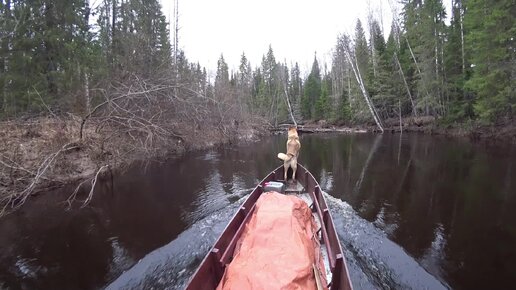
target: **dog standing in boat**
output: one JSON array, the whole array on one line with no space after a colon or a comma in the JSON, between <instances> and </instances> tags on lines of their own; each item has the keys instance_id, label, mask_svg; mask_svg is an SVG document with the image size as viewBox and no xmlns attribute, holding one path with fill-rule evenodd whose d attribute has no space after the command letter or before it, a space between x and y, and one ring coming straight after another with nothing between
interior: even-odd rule
<instances>
[{"instance_id":1,"label":"dog standing in boat","mask_svg":"<svg viewBox=\"0 0 516 290\"><path fill-rule=\"evenodd\" d=\"M297 166L297 160L301 146L298 135L296 127L291 126L288 130L288 139L286 145L287 153L278 153L278 158L284 161L284 180L287 181L287 173L289 167L293 169L292 179L295 183L295 177Z\"/></svg>"}]
</instances>

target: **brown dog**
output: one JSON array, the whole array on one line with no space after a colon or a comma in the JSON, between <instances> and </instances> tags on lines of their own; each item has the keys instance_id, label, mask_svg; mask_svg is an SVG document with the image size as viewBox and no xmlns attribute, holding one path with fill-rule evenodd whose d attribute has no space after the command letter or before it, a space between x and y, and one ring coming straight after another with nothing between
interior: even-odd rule
<instances>
[{"instance_id":1,"label":"brown dog","mask_svg":"<svg viewBox=\"0 0 516 290\"><path fill-rule=\"evenodd\" d=\"M288 139L286 144L287 150L286 154L282 153L278 153L278 158L284 160L284 178L286 182L287 177L288 167L292 168L293 172L292 178L295 182L295 177L297 166L297 160L299 153L301 145L297 131L296 127L291 126L288 130Z\"/></svg>"}]
</instances>

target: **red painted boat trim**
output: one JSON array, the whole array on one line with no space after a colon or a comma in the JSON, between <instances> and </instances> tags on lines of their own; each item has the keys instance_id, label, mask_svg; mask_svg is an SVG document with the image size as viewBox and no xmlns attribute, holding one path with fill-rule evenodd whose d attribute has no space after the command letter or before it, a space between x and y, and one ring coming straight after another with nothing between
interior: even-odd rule
<instances>
[{"instance_id":1,"label":"red painted boat trim","mask_svg":"<svg viewBox=\"0 0 516 290\"><path fill-rule=\"evenodd\" d=\"M259 197L263 192L263 188L266 182L273 181L280 181L283 177L283 166L280 166L269 174L257 185L226 227L219 238L203 260L191 279L186 289L189 290L212 290L216 289L223 275L226 266L231 262L236 244L242 233L246 223L250 218L254 210L254 206ZM329 290L351 290L352 287L345 259L335 228L332 217L319 185L313 175L307 170L302 165L298 164L296 176L298 181L304 186L306 192L308 192L312 200L311 208L316 212L322 224L321 231L321 243L325 245L327 250L332 278L329 285Z\"/></svg>"}]
</instances>

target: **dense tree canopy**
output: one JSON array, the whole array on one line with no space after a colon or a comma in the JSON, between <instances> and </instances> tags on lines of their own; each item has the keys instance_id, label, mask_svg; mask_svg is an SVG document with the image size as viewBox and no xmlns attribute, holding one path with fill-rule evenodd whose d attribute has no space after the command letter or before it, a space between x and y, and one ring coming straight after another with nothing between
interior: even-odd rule
<instances>
[{"instance_id":1,"label":"dense tree canopy","mask_svg":"<svg viewBox=\"0 0 516 290\"><path fill-rule=\"evenodd\" d=\"M222 55L219 59L215 78L210 80L202 65L189 63L185 53L171 46L168 25L158 0L104 0L93 10L85 0L50 1L2 0L0 19L0 116L9 117L48 111L80 113L87 111L103 97L98 91L108 91L111 84L135 75L144 78L170 78L178 85L187 86L198 93L238 108L238 113L263 117L273 124L290 121L291 115L303 120L325 119L359 123L370 122L375 114L381 119L425 115L452 121L480 120L484 122L513 119L516 99L514 78L516 49L514 38L516 32L514 3L510 0L453 0L450 25L445 23L446 15L442 0L402 0L403 10L399 18L395 17L389 36L385 39L379 20L370 15L365 26L358 19L353 37L339 35L331 64L321 64L315 56L311 70L304 78L298 64L278 63L271 45L264 55L261 64L253 68L243 52L237 71L230 70ZM93 14L97 16L94 26L90 18Z\"/></svg>"}]
</instances>

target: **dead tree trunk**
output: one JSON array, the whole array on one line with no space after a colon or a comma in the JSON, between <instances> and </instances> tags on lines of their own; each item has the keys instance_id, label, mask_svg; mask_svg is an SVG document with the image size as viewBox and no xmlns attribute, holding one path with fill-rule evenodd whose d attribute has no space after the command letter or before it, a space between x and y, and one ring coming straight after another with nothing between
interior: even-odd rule
<instances>
[{"instance_id":1,"label":"dead tree trunk","mask_svg":"<svg viewBox=\"0 0 516 290\"><path fill-rule=\"evenodd\" d=\"M390 6L393 16L392 20L394 24L394 26L396 30L395 37L397 41L398 45L398 49L400 45L400 36L399 34L401 30L401 25L400 27L399 21L397 17L397 11L390 0L388 1ZM421 76L421 71L418 63L414 53L407 37L405 35L405 40L409 49L412 59L416 67L419 76ZM423 86L426 94L427 98L429 98L429 94L427 89L426 86ZM403 78L406 84L406 82L405 77L403 77Z\"/></svg>"},{"instance_id":2,"label":"dead tree trunk","mask_svg":"<svg viewBox=\"0 0 516 290\"><path fill-rule=\"evenodd\" d=\"M462 67L462 75L465 75L465 55L464 36L464 28L463 24L464 10L462 2L462 0L460 0L459 3L459 15L460 25L461 43L461 47Z\"/></svg>"},{"instance_id":3,"label":"dead tree trunk","mask_svg":"<svg viewBox=\"0 0 516 290\"><path fill-rule=\"evenodd\" d=\"M287 87L287 78L285 75L285 74L284 70L280 70L283 72L280 72L280 80L283 86L283 93L284 93L290 116L295 126L297 127L297 123L294 117L293 111L289 97Z\"/></svg>"},{"instance_id":4,"label":"dead tree trunk","mask_svg":"<svg viewBox=\"0 0 516 290\"><path fill-rule=\"evenodd\" d=\"M358 64L356 61L356 55L354 55L354 58L351 58L350 50L348 45L345 45L344 50L346 56L355 76L357 82L361 90L363 96L374 119L376 124L383 134L384 131L381 120L372 102L369 97L362 78L361 73L359 69Z\"/></svg>"},{"instance_id":5,"label":"dead tree trunk","mask_svg":"<svg viewBox=\"0 0 516 290\"><path fill-rule=\"evenodd\" d=\"M297 123L294 117L292 107L289 98L285 83L284 84L284 92L286 100L288 107L289 113L294 124L297 128Z\"/></svg>"},{"instance_id":6,"label":"dead tree trunk","mask_svg":"<svg viewBox=\"0 0 516 290\"><path fill-rule=\"evenodd\" d=\"M411 104L412 108L412 112L415 117L417 117L417 110L411 93L407 83L406 80L405 76L398 58L395 52L394 57L394 58L399 68L399 70L401 77L403 81L409 97Z\"/></svg>"},{"instance_id":7,"label":"dead tree trunk","mask_svg":"<svg viewBox=\"0 0 516 290\"><path fill-rule=\"evenodd\" d=\"M85 78L84 87L86 102L86 111L89 112L91 111L91 98L89 88L89 77L87 72L85 72L84 75Z\"/></svg>"}]
</instances>

